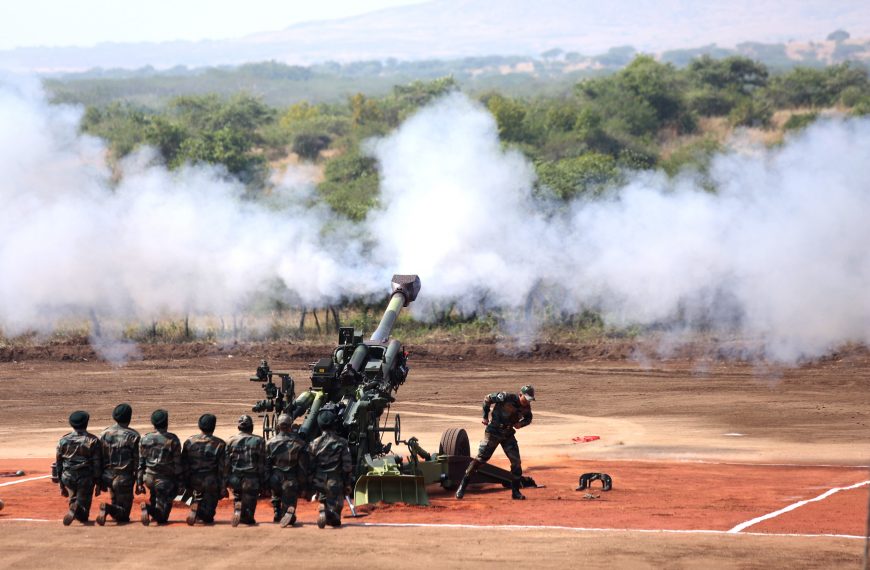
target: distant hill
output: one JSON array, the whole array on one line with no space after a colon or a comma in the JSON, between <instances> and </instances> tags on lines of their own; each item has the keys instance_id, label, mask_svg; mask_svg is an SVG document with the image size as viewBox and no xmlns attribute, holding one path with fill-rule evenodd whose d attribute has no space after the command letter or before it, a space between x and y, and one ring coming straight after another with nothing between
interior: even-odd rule
<instances>
[{"instance_id":1,"label":"distant hill","mask_svg":"<svg viewBox=\"0 0 870 570\"><path fill-rule=\"evenodd\" d=\"M639 51L654 53L713 45L729 49L746 42L777 43L819 41L835 30L844 29L857 37L870 37L870 3L865 0L730 0L726 2L697 0L624 0L617 2L586 0L435 0L421 4L391 8L349 18L298 24L285 29L220 41L112 44L83 48L22 48L0 52L0 68L17 71L56 72L83 70L96 67L133 69L148 66L164 69L180 65L198 67L271 60L295 64L310 64L332 60L341 62L392 58L407 60L455 58L482 55L538 55L552 50L587 55L600 54L615 46L631 46Z\"/></svg>"}]
</instances>

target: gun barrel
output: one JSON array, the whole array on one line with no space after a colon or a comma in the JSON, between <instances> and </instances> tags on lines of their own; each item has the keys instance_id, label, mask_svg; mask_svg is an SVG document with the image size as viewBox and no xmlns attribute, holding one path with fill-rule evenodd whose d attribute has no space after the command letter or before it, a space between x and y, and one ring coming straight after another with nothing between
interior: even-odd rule
<instances>
[{"instance_id":1,"label":"gun barrel","mask_svg":"<svg viewBox=\"0 0 870 570\"><path fill-rule=\"evenodd\" d=\"M394 275L392 279L392 294L387 308L377 328L370 338L370 341L383 343L388 341L393 327L401 309L415 300L421 288L421 282L419 276L415 275Z\"/></svg>"}]
</instances>

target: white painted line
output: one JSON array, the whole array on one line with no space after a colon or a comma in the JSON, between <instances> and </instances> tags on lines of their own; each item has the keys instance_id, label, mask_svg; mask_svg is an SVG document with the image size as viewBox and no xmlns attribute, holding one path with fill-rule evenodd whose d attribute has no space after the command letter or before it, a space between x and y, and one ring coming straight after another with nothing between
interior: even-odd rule
<instances>
[{"instance_id":1,"label":"white painted line","mask_svg":"<svg viewBox=\"0 0 870 570\"><path fill-rule=\"evenodd\" d=\"M730 531L720 530L714 530L648 529L616 528L595 528L542 525L484 525L437 523L343 523L344 526L378 527L443 528L494 530L521 531L550 530L580 532L619 532L653 534L701 534L718 535L735 534ZM812 534L744 532L739 536L782 537L813 538L838 538L864 540L865 536L840 534Z\"/></svg>"},{"instance_id":2,"label":"white painted line","mask_svg":"<svg viewBox=\"0 0 870 570\"><path fill-rule=\"evenodd\" d=\"M814 498L797 502L781 509L739 524L728 531L728 533L738 533L747 528L763 521L777 517L782 514L789 512L807 504L813 502L821 501L834 494L841 491L855 489L870 484L870 480L843 487L835 487Z\"/></svg>"},{"instance_id":3,"label":"white painted line","mask_svg":"<svg viewBox=\"0 0 870 570\"><path fill-rule=\"evenodd\" d=\"M343 522L343 526L350 527L435 528L483 530L526 531L544 530L553 531L588 532L596 533L615 532L650 534L695 534L718 535L732 535L762 537L823 538L833 538L865 540L865 536L840 534L769 533L755 532L731 533L731 531L698 529L694 530L666 529L599 528L573 527L549 525L480 525L453 523L361 523ZM0 517L0 523L7 522L61 522L61 519L7 518Z\"/></svg>"},{"instance_id":4,"label":"white painted line","mask_svg":"<svg viewBox=\"0 0 870 570\"><path fill-rule=\"evenodd\" d=\"M18 480L2 483L0 483L0 487L3 487L23 483L38 480L49 478L51 477L50 473L45 475Z\"/></svg>"}]
</instances>

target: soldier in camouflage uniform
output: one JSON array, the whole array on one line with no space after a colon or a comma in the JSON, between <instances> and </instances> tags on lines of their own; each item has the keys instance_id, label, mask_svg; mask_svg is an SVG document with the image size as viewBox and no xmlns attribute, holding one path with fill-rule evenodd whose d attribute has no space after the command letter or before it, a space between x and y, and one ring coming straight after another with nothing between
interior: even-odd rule
<instances>
[{"instance_id":1,"label":"soldier in camouflage uniform","mask_svg":"<svg viewBox=\"0 0 870 570\"><path fill-rule=\"evenodd\" d=\"M152 518L160 524L168 522L175 496L180 490L180 484L183 479L183 468L181 460L182 447L179 438L174 434L167 431L169 415L167 411L159 409L152 413L151 422L156 430L143 436L140 441L140 455L136 489L137 494L144 494L144 486L150 490L150 504L142 503L141 522L147 526Z\"/></svg>"},{"instance_id":2,"label":"soldier in camouflage uniform","mask_svg":"<svg viewBox=\"0 0 870 570\"><path fill-rule=\"evenodd\" d=\"M217 504L220 498L227 496L225 479L226 459L226 445L223 440L213 435L216 425L216 417L211 414L204 414L199 419L198 425L202 433L191 436L185 441L182 451L182 461L185 471L187 491L192 494L193 500L186 522L192 526L198 518L208 524L213 523Z\"/></svg>"},{"instance_id":3,"label":"soldier in camouflage uniform","mask_svg":"<svg viewBox=\"0 0 870 570\"><path fill-rule=\"evenodd\" d=\"M128 427L132 416L132 409L129 404L123 403L114 408L112 415L117 424L105 429L100 437L103 461L102 490L110 492L111 504L101 503L96 522L100 525L104 525L108 513L116 522L129 522L134 496L134 487L139 460L139 450L140 436L138 432Z\"/></svg>"},{"instance_id":4,"label":"soldier in camouflage uniform","mask_svg":"<svg viewBox=\"0 0 870 570\"><path fill-rule=\"evenodd\" d=\"M532 420L531 401L535 400L534 387L527 385L521 388L519 395L505 392L498 392L487 395L483 403L483 423L486 427L484 439L480 443L477 457L470 463L456 493L457 500L463 498L470 477L479 469L480 465L488 461L500 444L511 464L511 473L516 476L512 486L512 499L521 500L526 498L520 491L520 480L522 469L518 443L515 437L515 430L529 425ZM490 409L494 406L491 419L489 419Z\"/></svg>"},{"instance_id":5,"label":"soldier in camouflage uniform","mask_svg":"<svg viewBox=\"0 0 870 570\"><path fill-rule=\"evenodd\" d=\"M307 444L293 427L293 418L288 414L281 414L277 421L278 433L266 443L266 471L270 473L269 481L272 491L272 501L275 515L274 522L280 522L281 528L293 525L297 519L295 514L298 496L305 479L306 463L306 450Z\"/></svg>"},{"instance_id":6,"label":"soldier in camouflage uniform","mask_svg":"<svg viewBox=\"0 0 870 570\"><path fill-rule=\"evenodd\" d=\"M99 439L87 431L89 415L86 411L75 411L69 417L69 423L74 431L63 436L59 441L56 452L56 468L59 481L61 495L69 498L69 510L63 519L63 524L68 527L75 518L82 522L87 522L93 495L100 496L101 488L94 485L99 483L102 472L102 453Z\"/></svg>"},{"instance_id":7,"label":"soldier in camouflage uniform","mask_svg":"<svg viewBox=\"0 0 870 570\"><path fill-rule=\"evenodd\" d=\"M232 526L236 526L240 523L251 525L256 524L254 517L260 490L266 483L268 479L265 464L265 443L263 438L253 434L253 420L249 415L244 415L239 418L238 425L240 432L229 439L227 443L226 481L233 491L234 501L234 512L232 520Z\"/></svg>"},{"instance_id":8,"label":"soldier in camouflage uniform","mask_svg":"<svg viewBox=\"0 0 870 570\"><path fill-rule=\"evenodd\" d=\"M335 433L336 415L330 408L319 411L317 418L322 434L308 445L308 453L311 459L312 486L319 491L320 511L317 523L322 530L327 524L336 527L341 526L341 513L345 495L352 493L353 477L353 464L347 440Z\"/></svg>"}]
</instances>

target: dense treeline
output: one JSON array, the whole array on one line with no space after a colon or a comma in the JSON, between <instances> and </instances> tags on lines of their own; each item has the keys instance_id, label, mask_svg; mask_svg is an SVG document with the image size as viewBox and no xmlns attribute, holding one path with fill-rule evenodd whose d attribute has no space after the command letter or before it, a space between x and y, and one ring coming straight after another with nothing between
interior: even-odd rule
<instances>
[{"instance_id":1,"label":"dense treeline","mask_svg":"<svg viewBox=\"0 0 870 570\"><path fill-rule=\"evenodd\" d=\"M503 144L517 146L535 164L541 188L563 199L605 188L628 169L661 169L672 175L689 166L703 172L707 162L722 142L722 132L733 127L770 128L776 111L786 110L789 118L778 128L801 128L816 118L821 110L833 108L852 114L870 114L870 82L866 68L848 63L822 68L799 68L773 75L765 65L739 55L718 59L703 55L682 69L641 54L616 73L577 82L568 96L511 97L492 90L472 95L494 115ZM154 109L123 102L88 107L82 122L82 131L107 139L112 160L117 161L145 144L156 149L161 160L171 169L186 163L219 164L255 192L267 187L268 163L294 153L303 160L322 163L324 178L317 188L322 199L338 212L353 220L362 220L378 199L378 165L361 151L362 140L390 132L416 110L440 95L463 88L453 76L393 86L389 94L375 98L358 93L339 103L299 103L277 109L244 92L233 96L190 95L173 98L168 104Z\"/></svg>"}]
</instances>

